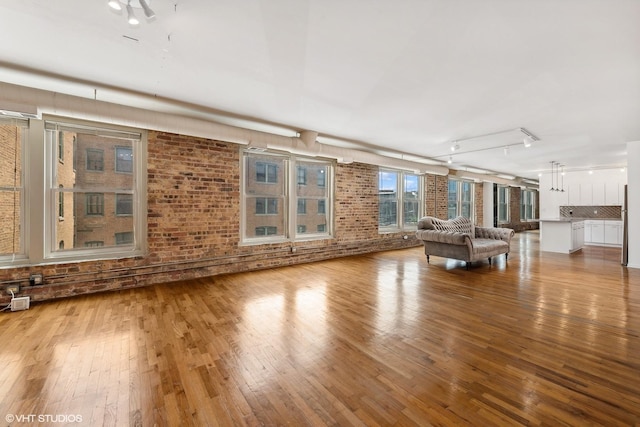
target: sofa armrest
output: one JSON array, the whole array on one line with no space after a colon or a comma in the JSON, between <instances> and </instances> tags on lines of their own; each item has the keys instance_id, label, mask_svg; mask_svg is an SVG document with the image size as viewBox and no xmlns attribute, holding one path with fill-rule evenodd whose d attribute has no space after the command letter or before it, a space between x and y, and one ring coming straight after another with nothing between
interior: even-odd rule
<instances>
[{"instance_id":1,"label":"sofa armrest","mask_svg":"<svg viewBox=\"0 0 640 427\"><path fill-rule=\"evenodd\" d=\"M468 245L471 240L469 234L456 232L436 230L416 230L416 237L421 240L425 241L429 241L457 245Z\"/></svg>"},{"instance_id":2,"label":"sofa armrest","mask_svg":"<svg viewBox=\"0 0 640 427\"><path fill-rule=\"evenodd\" d=\"M513 229L506 228L490 227L475 227L475 237L480 238L502 240L508 243L510 243L511 238L513 237L515 233Z\"/></svg>"}]
</instances>

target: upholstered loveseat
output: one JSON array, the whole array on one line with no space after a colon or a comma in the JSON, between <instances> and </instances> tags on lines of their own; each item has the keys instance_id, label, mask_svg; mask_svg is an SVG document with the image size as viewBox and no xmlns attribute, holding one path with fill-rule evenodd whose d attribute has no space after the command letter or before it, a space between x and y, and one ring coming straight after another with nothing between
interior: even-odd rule
<instances>
[{"instance_id":1,"label":"upholstered loveseat","mask_svg":"<svg viewBox=\"0 0 640 427\"><path fill-rule=\"evenodd\" d=\"M418 223L417 238L423 241L425 253L428 263L430 255L461 260L466 262L467 270L472 262L487 258L491 265L491 257L504 253L507 260L510 249L510 242L515 233L513 229L489 227L476 227L468 218L460 217L449 220L443 220L432 217L422 217Z\"/></svg>"}]
</instances>

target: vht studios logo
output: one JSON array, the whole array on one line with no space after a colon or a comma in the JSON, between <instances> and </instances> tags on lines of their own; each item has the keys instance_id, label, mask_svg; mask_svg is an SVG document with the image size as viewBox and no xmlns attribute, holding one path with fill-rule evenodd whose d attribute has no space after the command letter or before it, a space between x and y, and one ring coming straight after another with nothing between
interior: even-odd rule
<instances>
[{"instance_id":1,"label":"vht studios logo","mask_svg":"<svg viewBox=\"0 0 640 427\"><path fill-rule=\"evenodd\" d=\"M5 417L5 421L9 423L17 422L18 423L67 423L81 423L83 420L82 415L66 414L7 414Z\"/></svg>"}]
</instances>

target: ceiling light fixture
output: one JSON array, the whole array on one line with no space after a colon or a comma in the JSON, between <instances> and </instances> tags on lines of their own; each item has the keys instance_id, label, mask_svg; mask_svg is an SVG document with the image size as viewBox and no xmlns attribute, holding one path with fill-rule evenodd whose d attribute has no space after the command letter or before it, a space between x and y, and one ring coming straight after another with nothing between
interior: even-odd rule
<instances>
[{"instance_id":1,"label":"ceiling light fixture","mask_svg":"<svg viewBox=\"0 0 640 427\"><path fill-rule=\"evenodd\" d=\"M551 169L551 186L550 191L556 191L556 189L554 187L554 173L555 161L551 161L552 168Z\"/></svg>"},{"instance_id":2,"label":"ceiling light fixture","mask_svg":"<svg viewBox=\"0 0 640 427\"><path fill-rule=\"evenodd\" d=\"M133 9L129 1L126 7L127 11L127 16L128 14L127 20L129 24L135 26L139 25L139 21L135 16Z\"/></svg>"},{"instance_id":3,"label":"ceiling light fixture","mask_svg":"<svg viewBox=\"0 0 640 427\"><path fill-rule=\"evenodd\" d=\"M150 8L149 4L151 0L109 0L107 3L110 8L114 11L119 14L123 9L124 4L127 12L127 21L130 25L135 26L139 25L140 21L135 15L134 8L139 8L143 9L144 14L147 20L152 20L156 15L154 11Z\"/></svg>"},{"instance_id":4,"label":"ceiling light fixture","mask_svg":"<svg viewBox=\"0 0 640 427\"><path fill-rule=\"evenodd\" d=\"M451 151L454 152L460 149L460 145L456 142L458 141L454 141L453 145L451 147Z\"/></svg>"},{"instance_id":5,"label":"ceiling light fixture","mask_svg":"<svg viewBox=\"0 0 640 427\"><path fill-rule=\"evenodd\" d=\"M531 147L533 141L534 141L532 137L528 136L525 136L523 140L524 147L527 148Z\"/></svg>"},{"instance_id":6,"label":"ceiling light fixture","mask_svg":"<svg viewBox=\"0 0 640 427\"><path fill-rule=\"evenodd\" d=\"M509 155L509 146L505 146L503 150L504 151L504 155L507 156Z\"/></svg>"},{"instance_id":7,"label":"ceiling light fixture","mask_svg":"<svg viewBox=\"0 0 640 427\"><path fill-rule=\"evenodd\" d=\"M447 162L449 164L450 164L454 161L453 160L452 156L449 156L449 158Z\"/></svg>"},{"instance_id":8,"label":"ceiling light fixture","mask_svg":"<svg viewBox=\"0 0 640 427\"><path fill-rule=\"evenodd\" d=\"M149 6L147 1L145 0L139 0L141 6L144 11L146 18L151 19L155 17L155 13Z\"/></svg>"},{"instance_id":9,"label":"ceiling light fixture","mask_svg":"<svg viewBox=\"0 0 640 427\"><path fill-rule=\"evenodd\" d=\"M108 3L109 7L116 11L121 11L122 9L122 7L119 1L117 0L109 0Z\"/></svg>"}]
</instances>

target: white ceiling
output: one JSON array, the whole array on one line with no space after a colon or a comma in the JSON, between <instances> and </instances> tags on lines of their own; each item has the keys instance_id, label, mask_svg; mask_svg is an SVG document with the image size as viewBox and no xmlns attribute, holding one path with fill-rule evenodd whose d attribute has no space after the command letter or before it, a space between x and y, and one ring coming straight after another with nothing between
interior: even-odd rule
<instances>
[{"instance_id":1,"label":"white ceiling","mask_svg":"<svg viewBox=\"0 0 640 427\"><path fill-rule=\"evenodd\" d=\"M206 113L223 112L296 130L310 130L374 150L390 150L447 161L452 140L460 140L461 150L454 155L452 168L473 167L530 178L550 169L550 161L562 162L567 170L626 166L626 142L640 140L640 0L149 0L157 18L147 23L141 9L134 9L142 22L138 28L129 27L124 16L110 11L106 0L0 0L0 81L148 108L144 99L128 95L149 94L178 107ZM530 148L523 148L521 126L541 139ZM499 132L493 137L464 139ZM513 145L505 156L503 146Z\"/></svg>"}]
</instances>

